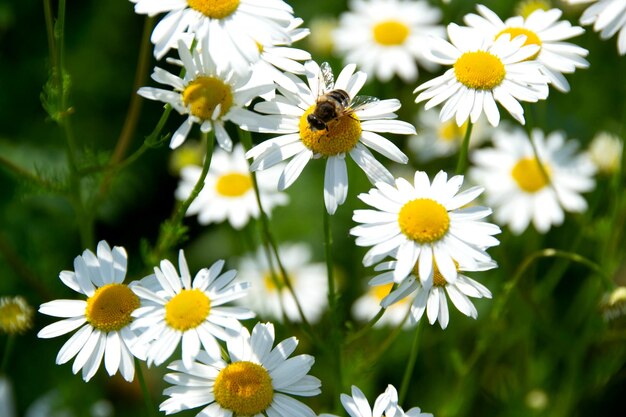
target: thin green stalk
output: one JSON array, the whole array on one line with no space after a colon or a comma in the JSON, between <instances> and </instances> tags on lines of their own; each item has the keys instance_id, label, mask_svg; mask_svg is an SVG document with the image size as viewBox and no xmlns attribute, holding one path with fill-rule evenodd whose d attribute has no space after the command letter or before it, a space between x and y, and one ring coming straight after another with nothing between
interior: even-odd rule
<instances>
[{"instance_id":1,"label":"thin green stalk","mask_svg":"<svg viewBox=\"0 0 626 417\"><path fill-rule=\"evenodd\" d=\"M50 66L52 68L56 68L57 65L56 60L56 49L54 33L54 26L52 14L51 0L43 0L44 10L44 14L45 20L49 54Z\"/></svg>"},{"instance_id":2,"label":"thin green stalk","mask_svg":"<svg viewBox=\"0 0 626 417\"><path fill-rule=\"evenodd\" d=\"M5 375L8 364L15 342L15 338L16 338L14 334L9 334L7 340L0 365L0 375Z\"/></svg>"},{"instance_id":3,"label":"thin green stalk","mask_svg":"<svg viewBox=\"0 0 626 417\"><path fill-rule=\"evenodd\" d=\"M150 394L143 374L141 366L141 362L136 358L134 358L136 372L138 377L139 384L141 388L144 400L144 403L147 410L147 415L151 417L156 416L156 409Z\"/></svg>"},{"instance_id":4,"label":"thin green stalk","mask_svg":"<svg viewBox=\"0 0 626 417\"><path fill-rule=\"evenodd\" d=\"M380 319L384 314L386 310L384 307L381 307L375 316L366 323L362 328L348 336L346 339L346 344L350 344L358 340L366 335Z\"/></svg>"},{"instance_id":5,"label":"thin green stalk","mask_svg":"<svg viewBox=\"0 0 626 417\"><path fill-rule=\"evenodd\" d=\"M409 356L409 360L405 369L399 394L398 404L403 404L406 397L415 365L419 348L419 344L421 324L421 319L417 324L414 331L414 335Z\"/></svg>"},{"instance_id":6,"label":"thin green stalk","mask_svg":"<svg viewBox=\"0 0 626 417\"><path fill-rule=\"evenodd\" d=\"M468 156L470 139L473 127L473 123L468 118L467 125L467 129L465 133L463 141L460 148L459 156L456 168L456 174L460 175L464 174L467 168L468 162Z\"/></svg>"},{"instance_id":7,"label":"thin green stalk","mask_svg":"<svg viewBox=\"0 0 626 417\"><path fill-rule=\"evenodd\" d=\"M63 187L62 188L61 184L56 184L45 179L15 164L11 161L7 159L0 155L0 166L5 168L9 172L20 178L29 182L46 190L55 192L57 191L61 191Z\"/></svg>"}]
</instances>

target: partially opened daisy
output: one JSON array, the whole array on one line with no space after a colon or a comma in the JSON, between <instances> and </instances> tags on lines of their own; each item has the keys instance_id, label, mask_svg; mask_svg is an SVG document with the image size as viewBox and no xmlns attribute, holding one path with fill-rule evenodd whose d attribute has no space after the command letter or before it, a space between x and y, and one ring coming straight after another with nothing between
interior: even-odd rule
<instances>
[{"instance_id":1,"label":"partially opened daisy","mask_svg":"<svg viewBox=\"0 0 626 417\"><path fill-rule=\"evenodd\" d=\"M141 306L134 314L133 328L140 332L139 340L150 345L147 349L147 363L159 365L169 358L182 340L182 359L189 366L202 348L214 357L220 357L221 351L216 338L225 340L241 331L240 320L254 317L254 313L246 308L224 305L233 300L244 296L249 283L234 283L236 271L230 270L223 273L224 260L217 261L209 268L200 269L192 281L183 250L179 254L179 273L171 262L167 260L161 261L160 267L154 267L154 274L144 278L134 288L141 300Z\"/></svg>"},{"instance_id":2,"label":"partially opened daisy","mask_svg":"<svg viewBox=\"0 0 626 417\"><path fill-rule=\"evenodd\" d=\"M589 25L593 24L593 30L600 33L601 39L606 40L618 33L618 48L620 55L626 54L626 1L622 0L566 0L569 4L592 3L583 13L580 19L580 23L584 25Z\"/></svg>"},{"instance_id":3,"label":"partially opened daisy","mask_svg":"<svg viewBox=\"0 0 626 417\"><path fill-rule=\"evenodd\" d=\"M83 379L88 382L96 373L104 356L105 368L109 375L113 375L119 371L123 378L130 382L134 377L134 355L140 359L144 358L143 350L130 326L133 320L131 315L140 305L140 301L131 288L123 283L126 274L127 262L127 254L123 247L111 247L104 241L100 241L97 246L97 255L87 249L74 259L74 271L62 271L59 276L62 282L74 291L86 296L87 300L56 300L42 304L38 311L44 314L64 319L44 327L37 335L41 338L50 338L59 336L79 329L63 346L56 357L56 364L63 364L76 357L71 370L76 374L81 368Z\"/></svg>"},{"instance_id":4,"label":"partially opened daisy","mask_svg":"<svg viewBox=\"0 0 626 417\"><path fill-rule=\"evenodd\" d=\"M420 92L415 102L427 101L424 108L429 109L445 102L440 113L440 118L443 122L454 118L459 127L469 119L475 123L483 112L491 125L497 126L501 118L496 104L496 100L518 121L524 125L523 109L519 101L534 102L548 97L548 79L541 71L542 64L528 59L539 52L539 45L524 45L527 38L521 35L511 39L510 34L503 34L494 41L485 39L483 35L473 28L461 27L453 23L447 26L450 42L437 38L431 38L428 58L440 64L454 66L443 74L417 87L414 92Z\"/></svg>"},{"instance_id":5,"label":"partially opened daisy","mask_svg":"<svg viewBox=\"0 0 626 417\"><path fill-rule=\"evenodd\" d=\"M273 89L272 83L260 85L248 83L249 77L238 76L225 65L216 66L206 47L201 49L202 54L195 49L191 53L183 41L179 41L178 50L185 73L183 79L156 66L151 78L159 83L169 85L173 90L148 87L143 87L138 90L138 94L146 98L170 104L180 115L187 115L187 118L171 137L170 148L176 148L184 142L194 124L199 124L202 132L214 130L217 142L227 152L232 149L232 141L224 126L225 121L230 121L240 126L249 125L255 126L259 116L243 107L254 98Z\"/></svg>"},{"instance_id":6,"label":"partially opened daisy","mask_svg":"<svg viewBox=\"0 0 626 417\"><path fill-rule=\"evenodd\" d=\"M468 173L475 182L485 187L487 203L494 208L494 216L497 223L508 225L513 233L520 234L526 229L531 221L539 232L545 233L554 225L560 225L564 219L564 210L572 212L583 212L587 207L586 200L579 194L592 190L595 185L593 178L596 169L587 154L577 154L578 144L575 140L567 141L564 132L554 132L545 137L543 132L537 129L533 130L532 135L542 164L548 176L546 178L535 158L531 144L525 131L521 128L511 131L498 131L493 139L495 148L475 150L469 157L476 166Z\"/></svg>"},{"instance_id":7,"label":"partially opened daisy","mask_svg":"<svg viewBox=\"0 0 626 417\"><path fill-rule=\"evenodd\" d=\"M381 301L381 306L389 309L398 303L404 304L408 298L412 300L410 308L410 319L409 324L413 325L419 321L426 312L430 325L438 320L442 329L446 328L449 322L449 314L447 298L449 297L455 307L463 314L474 319L477 318L478 313L470 298L492 298L491 292L483 285L465 275L466 272L484 271L498 267L494 261L472 263L469 267L454 263L458 272L457 277L453 282L449 282L440 271L435 261L433 265L433 279L425 285L419 275L419 269L418 265L402 280L398 287L394 290ZM369 285L387 287L393 283L393 272L397 265L397 260L377 265L376 270L384 272L372 279Z\"/></svg>"},{"instance_id":8,"label":"partially opened daisy","mask_svg":"<svg viewBox=\"0 0 626 417\"><path fill-rule=\"evenodd\" d=\"M160 406L160 410L170 414L193 408L204 407L196 416L215 416L228 417L243 416L266 417L316 417L315 413L306 405L291 396L311 397L320 394L321 381L308 373L315 361L311 355L300 355L289 358L299 343L295 337L284 340L274 347L274 326L270 323L257 323L251 334L244 328L239 336L227 340L228 359L213 358L201 350L196 361L188 365L178 360L169 365L169 369L176 372L165 375L165 381L174 385L164 390L164 395L169 396Z\"/></svg>"},{"instance_id":9,"label":"partially opened daisy","mask_svg":"<svg viewBox=\"0 0 626 417\"><path fill-rule=\"evenodd\" d=\"M378 100L371 97L354 99L368 77L362 72L355 72L356 66L352 64L343 68L335 83L331 68L325 62L321 67L312 60L305 64L308 84L294 76L290 76L298 88L298 93L291 93L278 85L279 94L274 101L257 103L255 110L270 115L265 118L267 125L258 130L282 135L266 141L249 150L245 157L254 159L250 170L262 170L291 158L279 179L278 188L284 190L295 182L310 159L327 158L324 185L324 201L328 213L333 214L346 199L348 187L347 169L345 159L348 154L365 173L372 183L380 181L393 182L390 172L370 153L368 147L399 163L406 163L409 159L393 143L377 133L414 134L415 128L408 123L392 119L397 117L395 113L401 106L398 99ZM343 90L354 105L350 111L338 113L336 118L329 118L324 128L319 129L311 126L308 118L316 109L318 99L333 90ZM336 104L336 98L330 98Z\"/></svg>"},{"instance_id":10,"label":"partially opened daisy","mask_svg":"<svg viewBox=\"0 0 626 417\"><path fill-rule=\"evenodd\" d=\"M152 16L162 13L168 12L157 24L150 39L155 44L154 55L160 60L188 31L198 39L208 39L211 54L221 63L229 63L238 74L249 73L250 64L258 59L260 53L256 43L268 44L276 40L288 41L288 37L284 28L293 20L293 9L282 0L211 0L131 0L135 4L135 12Z\"/></svg>"},{"instance_id":11,"label":"partially opened daisy","mask_svg":"<svg viewBox=\"0 0 626 417\"><path fill-rule=\"evenodd\" d=\"M261 317L281 321L283 317L282 306L285 310L284 314L291 322L301 322L301 317L292 294L281 280L281 276L278 272L278 283L272 278L272 274L264 248L259 248L254 257L250 256L244 257L239 264L239 272L241 279L251 282L251 287L246 296L238 300L236 304L249 307ZM305 316L310 323L318 322L326 307L328 299L328 286L326 266L324 263L311 263L312 253L310 247L303 243L281 245L278 249L280 257L294 291ZM277 270L277 262L272 253L272 267Z\"/></svg>"},{"instance_id":12,"label":"partially opened daisy","mask_svg":"<svg viewBox=\"0 0 626 417\"><path fill-rule=\"evenodd\" d=\"M249 222L250 218L258 218L260 212L253 186L253 181L242 145L236 144L231 154L219 149L213 153L211 164L206 178L204 187L190 205L186 216L197 215L199 224L221 223L226 220L236 229L241 229ZM275 166L275 169L266 170L257 175L257 182L263 209L268 215L275 206L287 204L289 200L287 195L276 190L280 168ZM196 165L190 165L181 170L181 180L176 192L177 199L185 201L190 195L201 174L202 168Z\"/></svg>"},{"instance_id":13,"label":"partially opened daisy","mask_svg":"<svg viewBox=\"0 0 626 417\"><path fill-rule=\"evenodd\" d=\"M418 76L418 69L416 61L422 66L430 70L436 69L437 65L423 56L429 36L443 37L445 33L443 26L438 25L442 15L441 10L431 6L424 0L413 1L399 0L350 0L349 5L350 11L341 14L339 26L334 32L334 45L336 50L346 61L358 64L362 70L386 83L396 74L405 82L414 82Z\"/></svg>"},{"instance_id":14,"label":"partially opened daisy","mask_svg":"<svg viewBox=\"0 0 626 417\"><path fill-rule=\"evenodd\" d=\"M5 296L0 297L0 332L11 335L24 333L33 327L33 322L34 310L22 296L9 297Z\"/></svg>"},{"instance_id":15,"label":"partially opened daisy","mask_svg":"<svg viewBox=\"0 0 626 417\"><path fill-rule=\"evenodd\" d=\"M350 233L356 237L357 246L372 246L363 259L364 266L369 266L392 254L399 260L392 274L398 284L418 264L420 278L425 286L432 285L435 261L445 280L453 283L457 277L456 262L464 265L490 261L491 257L484 250L500 243L492 236L501 232L496 225L481 220L491 214L491 209L479 206L465 207L483 192L483 187L473 187L458 194L464 176L458 175L448 179L447 174L441 171L436 175L431 184L426 172L416 171L413 184L402 178L396 179L395 186L380 182L366 194L360 194L358 198L375 209L355 210L353 220L362 224L351 229Z\"/></svg>"},{"instance_id":16,"label":"partially opened daisy","mask_svg":"<svg viewBox=\"0 0 626 417\"><path fill-rule=\"evenodd\" d=\"M532 58L543 65L542 72L549 78L549 82L556 88L563 92L569 91L570 87L568 82L562 74L575 72L576 68L588 68L589 62L583 58L589 54L587 50L574 44L563 41L584 33L584 29L578 26L572 26L567 20L559 20L563 12L557 8L546 11L538 9L525 18L521 16L514 16L503 22L493 11L482 5L477 5L478 14L469 14L464 17L465 23L484 34L489 39L496 39L505 34L514 37L521 35L526 35L525 45L538 45L541 49Z\"/></svg>"}]
</instances>

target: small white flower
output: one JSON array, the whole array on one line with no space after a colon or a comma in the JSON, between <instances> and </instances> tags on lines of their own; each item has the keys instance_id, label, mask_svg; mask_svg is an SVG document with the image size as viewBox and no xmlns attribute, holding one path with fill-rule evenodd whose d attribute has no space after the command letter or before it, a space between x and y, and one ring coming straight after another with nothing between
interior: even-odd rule
<instances>
[{"instance_id":1,"label":"small white flower","mask_svg":"<svg viewBox=\"0 0 626 417\"><path fill-rule=\"evenodd\" d=\"M414 92L421 92L416 99L417 103L427 100L425 108L429 109L445 102L440 113L440 119L444 122L454 117L459 127L469 119L475 123L484 112L490 125L497 126L501 118L496 104L496 100L518 121L524 125L523 109L519 101L533 102L547 98L549 90L546 77L541 73L541 63L527 60L539 51L539 45L524 45L526 36L518 36L513 39L507 34L499 37L494 41L486 40L481 33L472 28L462 27L452 23L448 27L448 33L451 43L439 38L431 38L428 58L440 64L454 66L443 74L417 87Z\"/></svg>"},{"instance_id":2,"label":"small white flower","mask_svg":"<svg viewBox=\"0 0 626 417\"><path fill-rule=\"evenodd\" d=\"M457 277L455 262L466 266L492 261L484 249L500 244L493 235L500 233L500 229L495 225L481 220L491 214L491 209L479 206L465 207L483 192L483 187L473 187L458 194L464 176L458 175L448 179L447 174L441 170L435 177L431 184L426 172L416 171L413 184L402 178L396 179L395 186L380 182L366 194L360 194L358 198L375 209L355 210L353 220L362 224L351 229L350 233L356 237L357 246L373 246L365 255L363 262L367 267L393 254L399 260L393 272L395 282L399 282L407 276L417 263L421 284L428 288L432 285L435 262L447 282L454 283Z\"/></svg>"},{"instance_id":3,"label":"small white flower","mask_svg":"<svg viewBox=\"0 0 626 417\"><path fill-rule=\"evenodd\" d=\"M549 182L545 177L534 155L528 136L523 129L518 128L511 131L498 131L493 138L495 148L475 150L469 157L476 167L471 169L469 174L475 182L485 187L487 203L494 208L494 218L500 224L507 224L513 233L520 234L527 228L531 220L539 232L546 233L552 225L560 225L564 219L563 209L572 212L583 212L588 206L581 193L593 190L595 183L592 177L595 171L595 167L586 154L576 154L579 144L575 141L567 141L564 132L553 132L544 138L544 133L536 128L532 134L542 164L548 174Z\"/></svg>"},{"instance_id":4,"label":"small white flower","mask_svg":"<svg viewBox=\"0 0 626 417\"><path fill-rule=\"evenodd\" d=\"M224 126L224 122L230 121L243 128L256 125L260 116L244 108L252 99L273 89L273 85L269 84L257 85L249 83L249 77L242 78L224 66L216 66L205 45L201 53L195 50L191 54L183 41L179 41L178 50L185 72L183 79L156 66L151 78L159 83L171 86L174 91L150 87L143 87L138 90L138 94L148 99L160 101L169 104L179 113L189 116L171 137L170 148L177 148L185 141L194 123L199 124L202 132L214 131L217 142L225 151L232 150L232 141Z\"/></svg>"},{"instance_id":5,"label":"small white flower","mask_svg":"<svg viewBox=\"0 0 626 417\"><path fill-rule=\"evenodd\" d=\"M621 138L613 134L606 132L599 132L593 139L589 147L589 156L600 172L607 174L611 174L619 171L622 159L623 145Z\"/></svg>"},{"instance_id":6,"label":"small white flower","mask_svg":"<svg viewBox=\"0 0 626 417\"><path fill-rule=\"evenodd\" d=\"M610 38L619 32L618 37L618 48L620 55L626 54L626 0L566 0L571 4L587 3L594 2L583 13L580 19L581 24L585 25L589 25L593 24L593 30L600 33L601 39L605 40Z\"/></svg>"},{"instance_id":7,"label":"small white flower","mask_svg":"<svg viewBox=\"0 0 626 417\"><path fill-rule=\"evenodd\" d=\"M123 284L127 266L127 254L123 247L111 247L104 241L99 241L97 248L97 255L86 249L81 256L77 256L74 261L74 271L62 271L59 276L62 282L75 291L88 297L87 300L56 300L42 304L39 309L40 313L64 319L43 328L37 335L41 338L52 338L79 329L63 346L57 355L56 364L63 364L75 357L72 370L75 375L81 368L83 379L88 382L95 374L104 358L106 372L112 376L119 371L123 378L129 382L133 380L135 371L133 356L144 359L143 350L131 328L132 314L140 305L140 300L134 292L134 287Z\"/></svg>"},{"instance_id":8,"label":"small white flower","mask_svg":"<svg viewBox=\"0 0 626 417\"><path fill-rule=\"evenodd\" d=\"M345 202L348 188L347 168L345 160L347 153L365 173L372 183L379 181L392 182L393 178L387 169L376 160L368 148L372 149L398 163L406 163L408 159L395 144L377 133L414 134L415 130L413 126L405 122L393 120L400 105L399 99L379 100L370 99L362 106L357 106L354 110L328 122L327 129L312 130L306 117L316 109L316 100L330 90L343 89L353 101L368 76L361 71L355 73L356 65L348 65L340 73L335 84L331 68L325 63L320 67L312 60L305 64L308 85L294 76L290 76L299 89L296 94L277 86L281 94L273 101L258 103L254 110L268 114L265 119L266 125L257 131L283 134L256 146L245 155L253 160L251 171L263 170L290 158L279 180L278 189L283 190L295 182L310 159L327 158L324 186L324 199L327 212L333 215L338 206Z\"/></svg>"},{"instance_id":9,"label":"small white flower","mask_svg":"<svg viewBox=\"0 0 626 417\"><path fill-rule=\"evenodd\" d=\"M349 5L350 11L341 14L339 27L334 31L334 43L336 51L344 57L344 61L355 63L369 75L374 76L383 82L388 82L396 73L404 82L414 82L418 76L417 60L421 66L434 71L438 66L423 56L429 36L445 37L444 28L436 24L441 20L441 11L423 0L414 1L398 0L350 0Z\"/></svg>"},{"instance_id":10,"label":"small white flower","mask_svg":"<svg viewBox=\"0 0 626 417\"><path fill-rule=\"evenodd\" d=\"M285 309L284 313L291 322L300 322L301 318L295 302L289 290L280 281L277 287L272 277L265 250L261 247L254 257L244 257L239 264L239 274L241 278L251 283L251 287L245 298L237 299L237 304L248 307L257 313L260 317L281 321L282 317L281 304ZM308 321L314 323L319 320L327 305L328 287L326 265L322 263L311 263L312 252L306 244L292 244L280 246L278 251L298 300ZM278 270L276 260L272 253L272 264L279 280L282 278Z\"/></svg>"},{"instance_id":11,"label":"small white flower","mask_svg":"<svg viewBox=\"0 0 626 417\"><path fill-rule=\"evenodd\" d=\"M182 359L189 367L203 347L212 357L220 358L221 350L216 338L224 340L239 333L242 327L239 320L251 318L255 316L249 309L224 305L231 301L244 296L250 283L233 283L236 273L235 269L222 273L224 261L217 261L209 268L200 269L192 281L183 250L179 254L179 274L173 264L167 260L162 260L159 267L154 268L154 274L144 278L133 288L141 299L141 307L132 314L135 318L132 327L140 332L139 338L141 342L150 344L147 350L147 363L159 365L166 361L182 341Z\"/></svg>"},{"instance_id":12,"label":"small white flower","mask_svg":"<svg viewBox=\"0 0 626 417\"><path fill-rule=\"evenodd\" d=\"M291 395L310 397L320 394L321 381L308 373L315 361L311 355L300 355L289 358L299 344L295 337L284 340L274 347L274 326L270 323L263 324L258 323L250 334L247 329L243 328L240 335L227 341L229 359L212 358L202 350L194 362L187 364L177 360L167 367L176 372L165 375L165 381L174 385L164 390L164 394L170 397L160 405L160 411L170 414L198 407L204 407L196 416L308 417L316 417L315 413L307 406L295 399Z\"/></svg>"},{"instance_id":13,"label":"small white flower","mask_svg":"<svg viewBox=\"0 0 626 417\"><path fill-rule=\"evenodd\" d=\"M260 213L253 186L253 182L248 163L244 156L244 151L241 144L236 144L231 154L220 149L216 150L212 157L210 168L206 177L204 187L191 204L186 214L188 216L197 215L199 224L221 223L227 219L233 228L241 229L249 222L250 218L258 218ZM275 191L281 169L277 167L257 174L257 182L263 209L268 215L275 206L287 204L289 200L287 194ZM181 180L176 192L177 199L184 200L188 198L200 176L202 170L199 166L191 165L184 168L181 173Z\"/></svg>"},{"instance_id":14,"label":"small white flower","mask_svg":"<svg viewBox=\"0 0 626 417\"><path fill-rule=\"evenodd\" d=\"M488 39L496 39L506 33L513 38L520 35L526 35L525 45L538 45L540 49L536 56L531 57L543 65L542 72L549 78L549 82L562 92L569 92L570 86L563 73L572 73L578 68L587 68L589 63L584 57L588 55L588 51L574 44L563 41L584 33L584 29L578 26L572 26L568 21L559 20L562 15L562 11L558 9L544 10L538 9L525 18L521 16L514 16L503 22L493 11L482 5L476 5L480 15L469 14L464 17L465 24L479 31Z\"/></svg>"}]
</instances>

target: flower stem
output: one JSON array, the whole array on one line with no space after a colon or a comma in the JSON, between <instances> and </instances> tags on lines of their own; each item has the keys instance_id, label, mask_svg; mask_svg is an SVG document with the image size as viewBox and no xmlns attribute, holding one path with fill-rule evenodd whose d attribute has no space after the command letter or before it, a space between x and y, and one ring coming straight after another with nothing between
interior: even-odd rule
<instances>
[{"instance_id":1,"label":"flower stem","mask_svg":"<svg viewBox=\"0 0 626 417\"><path fill-rule=\"evenodd\" d=\"M8 364L15 342L15 334L9 334L7 338L7 342L5 346L5 349L3 353L2 360L0 364L0 375L5 374Z\"/></svg>"},{"instance_id":2,"label":"flower stem","mask_svg":"<svg viewBox=\"0 0 626 417\"><path fill-rule=\"evenodd\" d=\"M155 416L155 407L147 386L143 373L141 366L141 362L136 358L134 358L135 366L136 371L140 387L141 387L145 405L147 410L147 415L151 417Z\"/></svg>"},{"instance_id":3,"label":"flower stem","mask_svg":"<svg viewBox=\"0 0 626 417\"><path fill-rule=\"evenodd\" d=\"M467 127L462 144L460 149L459 156L456 168L456 174L460 174L460 175L464 174L467 168L468 162L468 156L470 139L473 127L473 123L468 119L467 123Z\"/></svg>"},{"instance_id":4,"label":"flower stem","mask_svg":"<svg viewBox=\"0 0 626 417\"><path fill-rule=\"evenodd\" d=\"M419 344L421 324L421 320L418 322L414 331L414 335L409 356L409 360L405 369L399 394L398 404L402 404L406 397L415 365L419 348Z\"/></svg>"}]
</instances>

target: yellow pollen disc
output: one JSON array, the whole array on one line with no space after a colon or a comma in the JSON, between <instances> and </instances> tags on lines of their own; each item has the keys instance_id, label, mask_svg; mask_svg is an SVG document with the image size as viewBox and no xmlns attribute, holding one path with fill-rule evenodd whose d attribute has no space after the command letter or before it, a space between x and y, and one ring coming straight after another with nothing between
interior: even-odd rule
<instances>
[{"instance_id":1,"label":"yellow pollen disc","mask_svg":"<svg viewBox=\"0 0 626 417\"><path fill-rule=\"evenodd\" d=\"M373 27L373 36L375 41L379 44L387 46L398 45L403 44L410 33L410 28L404 23L394 20L387 20L389 21L384 21L377 24Z\"/></svg>"},{"instance_id":2,"label":"yellow pollen disc","mask_svg":"<svg viewBox=\"0 0 626 417\"><path fill-rule=\"evenodd\" d=\"M447 282L441 273L433 257L433 286L444 287L447 285ZM413 270L413 274L419 278L419 262L415 264ZM453 260L453 261L458 273L459 267L459 263Z\"/></svg>"},{"instance_id":3,"label":"yellow pollen disc","mask_svg":"<svg viewBox=\"0 0 626 417\"><path fill-rule=\"evenodd\" d=\"M548 11L551 7L550 1L544 0L526 0L520 2L515 8L515 14L524 17L525 19L536 10L541 10Z\"/></svg>"},{"instance_id":4,"label":"yellow pollen disc","mask_svg":"<svg viewBox=\"0 0 626 417\"><path fill-rule=\"evenodd\" d=\"M459 82L470 88L480 90L491 90L499 85L503 80L506 74L504 65L498 57L490 53L482 51L477 51L473 52L467 52L460 56L454 65L455 76Z\"/></svg>"},{"instance_id":5,"label":"yellow pollen disc","mask_svg":"<svg viewBox=\"0 0 626 417\"><path fill-rule=\"evenodd\" d=\"M307 120L307 116L313 112L316 106L316 104L307 109L300 119L299 125L300 137L302 142L306 147L314 152L327 156L331 156L350 151L357 143L361 135L362 130L360 122L357 116L353 113L344 115L327 123L328 130L323 129L316 131L312 131Z\"/></svg>"},{"instance_id":6,"label":"yellow pollen disc","mask_svg":"<svg viewBox=\"0 0 626 417\"><path fill-rule=\"evenodd\" d=\"M450 219L447 211L445 207L432 199L421 198L407 202L401 209L398 216L398 221L400 229L408 238L421 244L430 243L440 240L448 231L450 223Z\"/></svg>"},{"instance_id":7,"label":"yellow pollen disc","mask_svg":"<svg viewBox=\"0 0 626 417\"><path fill-rule=\"evenodd\" d=\"M223 116L230 108L233 101L233 97L231 87L219 79L212 77L208 77L200 76L187 85L182 93L183 102L186 107L190 107L190 113L202 120L207 120L211 119L217 105L221 103L221 107L219 116Z\"/></svg>"},{"instance_id":8,"label":"yellow pollen disc","mask_svg":"<svg viewBox=\"0 0 626 417\"><path fill-rule=\"evenodd\" d=\"M186 0L189 7L200 12L209 18L222 19L234 13L240 4L240 0Z\"/></svg>"},{"instance_id":9,"label":"yellow pollen disc","mask_svg":"<svg viewBox=\"0 0 626 417\"><path fill-rule=\"evenodd\" d=\"M262 412L268 408L272 402L274 393L271 378L267 370L260 365L246 361L241 361L230 364L220 371L214 383L214 393L215 401L223 408L233 411L235 416L253 416Z\"/></svg>"},{"instance_id":10,"label":"yellow pollen disc","mask_svg":"<svg viewBox=\"0 0 626 417\"><path fill-rule=\"evenodd\" d=\"M506 28L497 34L495 38L497 39L504 34L509 34L511 40L518 36L522 35L526 35L526 40L523 46L530 45L537 45L540 47L542 46L542 42L536 33L532 31L525 28L518 27L513 28ZM540 50L538 52L526 59L527 60L532 60L536 58L539 54Z\"/></svg>"},{"instance_id":11,"label":"yellow pollen disc","mask_svg":"<svg viewBox=\"0 0 626 417\"><path fill-rule=\"evenodd\" d=\"M140 306L139 298L135 295L129 287L123 284L108 284L97 289L93 295L87 299L87 305L85 313L87 321L95 328L104 331L115 331L120 330L132 321L131 313Z\"/></svg>"},{"instance_id":12,"label":"yellow pollen disc","mask_svg":"<svg viewBox=\"0 0 626 417\"><path fill-rule=\"evenodd\" d=\"M277 292L281 291L284 287L284 283L282 282L281 277L277 276L276 279L278 282L276 282L272 276L272 275L269 271L264 274L263 279L264 284L268 292Z\"/></svg>"},{"instance_id":13,"label":"yellow pollen disc","mask_svg":"<svg viewBox=\"0 0 626 417\"><path fill-rule=\"evenodd\" d=\"M227 174L221 175L216 182L216 189L217 193L225 197L240 197L252 189L252 180L250 175L237 172L233 172Z\"/></svg>"},{"instance_id":14,"label":"yellow pollen disc","mask_svg":"<svg viewBox=\"0 0 626 417\"><path fill-rule=\"evenodd\" d=\"M190 290L183 290L169 301L165 306L165 321L171 328L182 331L186 331L200 325L208 317L210 310L210 300L206 294L197 288Z\"/></svg>"},{"instance_id":15,"label":"yellow pollen disc","mask_svg":"<svg viewBox=\"0 0 626 417\"><path fill-rule=\"evenodd\" d=\"M390 292L393 286L393 283L383 284L385 285L376 286L372 287L371 292L372 290L375 297L378 301L380 301L387 296Z\"/></svg>"},{"instance_id":16,"label":"yellow pollen disc","mask_svg":"<svg viewBox=\"0 0 626 417\"><path fill-rule=\"evenodd\" d=\"M536 159L534 158L526 158L518 161L512 169L511 174L519 187L524 191L530 193L534 193L545 187L548 183ZM548 176L550 175L550 168L544 163L543 165L547 172Z\"/></svg>"},{"instance_id":17,"label":"yellow pollen disc","mask_svg":"<svg viewBox=\"0 0 626 417\"><path fill-rule=\"evenodd\" d=\"M16 334L23 333L32 327L34 311L24 298L20 296L14 297L4 297L0 298L0 332L4 332L8 334Z\"/></svg>"},{"instance_id":18,"label":"yellow pollen disc","mask_svg":"<svg viewBox=\"0 0 626 417\"><path fill-rule=\"evenodd\" d=\"M459 127L454 120L442 123L438 130L438 137L446 142L459 142L464 138L468 125L467 120L463 125Z\"/></svg>"}]
</instances>

